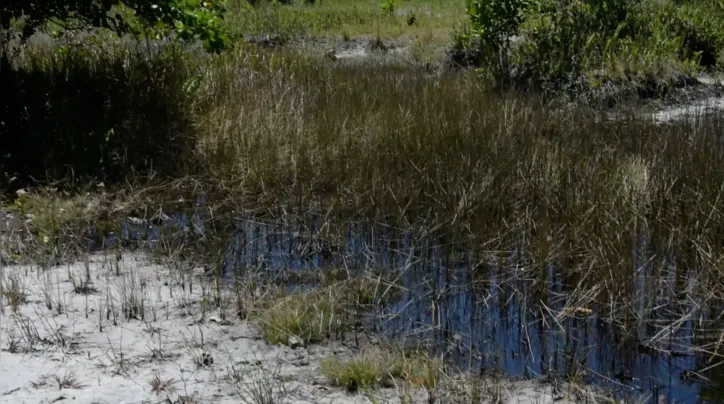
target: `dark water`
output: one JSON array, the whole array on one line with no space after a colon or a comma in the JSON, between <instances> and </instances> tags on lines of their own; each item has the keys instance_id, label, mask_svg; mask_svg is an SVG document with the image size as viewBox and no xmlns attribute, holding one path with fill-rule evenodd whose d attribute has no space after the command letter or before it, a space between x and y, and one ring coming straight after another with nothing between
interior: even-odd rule
<instances>
[{"instance_id":1,"label":"dark water","mask_svg":"<svg viewBox=\"0 0 724 404\"><path fill-rule=\"evenodd\" d=\"M631 272L634 309L643 320L625 325L597 315L597 307L592 305L579 315L556 317L565 307L572 288L562 270L551 264L534 275L518 268L481 262L464 241L454 243L380 225L349 224L345 236L331 242L324 237L325 229L313 224L305 227L296 222L264 223L252 220L239 220L221 267L231 283L234 273L263 270L271 274L312 272L327 268L348 268L353 271L375 270L394 276L402 291L391 304L378 310L370 323L380 334L417 345L425 343L438 352L445 352L448 359L462 370L482 373L499 372L512 377L537 378L549 376L564 378L574 373L582 374L584 380L613 391L617 398L648 396L657 403L663 395L667 403L724 403L724 367L714 366L722 359L697 352L696 348L708 343L711 351L718 337L713 319L720 317L724 306L703 305L696 294L682 303L668 285L678 284L696 290L696 277L677 274L674 266L654 277L650 265L643 264ZM152 246L164 229L176 229L186 233L203 232L203 224L197 216L184 214L157 226L125 223L119 238L143 240ZM645 239L631 251L645 251ZM638 255L637 260L646 263L645 257ZM515 262L515 253L511 253L510 261Z\"/></svg>"}]
</instances>

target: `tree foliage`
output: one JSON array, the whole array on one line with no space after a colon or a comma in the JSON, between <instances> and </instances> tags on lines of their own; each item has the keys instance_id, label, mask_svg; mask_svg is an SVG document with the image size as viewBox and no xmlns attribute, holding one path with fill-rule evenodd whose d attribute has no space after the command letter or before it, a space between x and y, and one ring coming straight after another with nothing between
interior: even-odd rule
<instances>
[{"instance_id":1,"label":"tree foliage","mask_svg":"<svg viewBox=\"0 0 724 404\"><path fill-rule=\"evenodd\" d=\"M469 29L457 35L458 47L468 52L475 63L486 73L505 84L532 86L555 91L566 88L575 91L585 91L589 88L600 88L609 84L624 86L634 83L642 94L656 93L683 82L681 78L694 75L701 68L721 67L724 57L724 6L721 0L468 0L467 13L470 19Z\"/></svg>"},{"instance_id":2,"label":"tree foliage","mask_svg":"<svg viewBox=\"0 0 724 404\"><path fill-rule=\"evenodd\" d=\"M467 7L467 13L470 19L473 30L473 34L476 35L496 49L504 46L512 36L517 34L520 26L524 19L526 10L531 4L532 0L473 0L468 2Z\"/></svg>"},{"instance_id":3,"label":"tree foliage","mask_svg":"<svg viewBox=\"0 0 724 404\"><path fill-rule=\"evenodd\" d=\"M477 39L480 55L487 63L488 67L493 67L502 78L507 79L509 72L509 47L511 38L518 34L521 25L525 18L525 12L536 0L468 0L466 10L471 22L472 36Z\"/></svg>"},{"instance_id":4,"label":"tree foliage","mask_svg":"<svg viewBox=\"0 0 724 404\"><path fill-rule=\"evenodd\" d=\"M185 40L197 38L203 41L209 50L218 50L224 47L228 42L221 23L223 10L223 0L42 0L1 0L0 5L0 28L6 28L16 21L20 21L22 26L22 37L27 38L46 23L52 22L68 28L81 29L91 27L108 28L121 34L132 33L138 35L146 35L151 31L158 35L167 35L172 32L180 38Z\"/></svg>"}]
</instances>

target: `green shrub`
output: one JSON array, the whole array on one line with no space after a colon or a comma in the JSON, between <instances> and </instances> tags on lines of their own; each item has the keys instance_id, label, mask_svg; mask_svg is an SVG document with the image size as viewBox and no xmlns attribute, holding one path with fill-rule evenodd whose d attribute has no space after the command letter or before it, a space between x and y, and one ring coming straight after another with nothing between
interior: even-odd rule
<instances>
[{"instance_id":1,"label":"green shrub","mask_svg":"<svg viewBox=\"0 0 724 404\"><path fill-rule=\"evenodd\" d=\"M382 10L384 15L389 16L394 16L396 8L396 1L394 0L385 0L381 5Z\"/></svg>"},{"instance_id":2,"label":"green shrub","mask_svg":"<svg viewBox=\"0 0 724 404\"><path fill-rule=\"evenodd\" d=\"M471 34L478 40L477 44L480 48L480 53L483 58L488 61L487 66L493 66L497 68L498 73L506 77L508 73L508 56L511 37L517 34L524 19L525 12L534 0L470 0L467 6L467 13L470 17L472 30Z\"/></svg>"},{"instance_id":3,"label":"green shrub","mask_svg":"<svg viewBox=\"0 0 724 404\"><path fill-rule=\"evenodd\" d=\"M599 64L592 60L604 53L606 48L615 45L613 38L619 37L633 0L594 1L580 0L542 0L536 10L528 15L528 20L524 32L529 42L521 49L520 60L527 75L540 75L532 79L548 81L566 79L580 74L585 70Z\"/></svg>"},{"instance_id":4,"label":"green shrub","mask_svg":"<svg viewBox=\"0 0 724 404\"><path fill-rule=\"evenodd\" d=\"M83 0L48 0L32 3L22 0L4 0L0 6L0 27L7 27L19 20L23 28L20 34L26 40L39 29L51 22L71 31L81 31L94 28L110 29L120 34L130 33L144 37L151 31L160 37L175 37L187 40L201 39L209 50L220 51L228 45L229 39L224 31L221 23L225 10L224 1L148 0L114 1L91 2Z\"/></svg>"},{"instance_id":5,"label":"green shrub","mask_svg":"<svg viewBox=\"0 0 724 404\"><path fill-rule=\"evenodd\" d=\"M468 10L471 22L471 36L468 41L475 44L483 67L495 66L499 61L502 68L485 70L500 80L507 80L510 69L514 71L516 82L531 87L556 90L567 88L589 87L594 81L584 79L593 75L596 80L630 80L644 82L653 78L658 82L674 82L682 75L692 75L698 68L715 66L724 42L724 10L714 1L692 2L675 2L671 0L519 0L500 2L478 0L472 2ZM509 39L519 34L518 45L511 48ZM507 70L508 59L513 67Z\"/></svg>"}]
</instances>

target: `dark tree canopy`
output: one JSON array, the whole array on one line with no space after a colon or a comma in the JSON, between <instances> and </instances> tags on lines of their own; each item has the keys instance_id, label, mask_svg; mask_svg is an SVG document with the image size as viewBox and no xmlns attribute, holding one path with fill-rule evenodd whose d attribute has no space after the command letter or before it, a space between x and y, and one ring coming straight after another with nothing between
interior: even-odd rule
<instances>
[{"instance_id":1,"label":"dark tree canopy","mask_svg":"<svg viewBox=\"0 0 724 404\"><path fill-rule=\"evenodd\" d=\"M46 22L54 22L79 28L94 27L107 28L120 33L130 33L141 34L147 28L161 29L174 32L182 39L200 38L210 50L217 50L223 48L227 42L221 23L223 8L222 0L106 0L0 0L0 27L8 28L13 20L22 20L23 26L22 37L27 38Z\"/></svg>"}]
</instances>

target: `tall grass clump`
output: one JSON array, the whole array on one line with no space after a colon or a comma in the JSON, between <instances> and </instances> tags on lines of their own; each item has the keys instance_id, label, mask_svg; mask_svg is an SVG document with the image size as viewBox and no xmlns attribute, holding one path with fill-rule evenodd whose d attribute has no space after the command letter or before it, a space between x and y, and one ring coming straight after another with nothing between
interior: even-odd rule
<instances>
[{"instance_id":1,"label":"tall grass clump","mask_svg":"<svg viewBox=\"0 0 724 404\"><path fill-rule=\"evenodd\" d=\"M408 353L392 347L378 348L364 350L345 360L334 357L324 358L320 365L320 373L329 379L333 384L346 387L349 391L363 390L383 386L394 386L401 383L409 383L416 387L423 387L430 391L435 389L443 375L444 364L439 360L420 353Z\"/></svg>"},{"instance_id":2,"label":"tall grass clump","mask_svg":"<svg viewBox=\"0 0 724 404\"><path fill-rule=\"evenodd\" d=\"M344 338L345 334L353 330L356 323L361 320L361 314L376 304L383 305L388 301L393 287L378 280L364 277L355 277L343 281L320 285L316 288L277 297L264 303L267 307L259 312L257 317L266 341L273 344L287 344L291 345L315 343L334 338Z\"/></svg>"},{"instance_id":3,"label":"tall grass clump","mask_svg":"<svg viewBox=\"0 0 724 404\"><path fill-rule=\"evenodd\" d=\"M265 341L272 344L285 344L294 345L320 342L327 339L342 336L349 326L345 313L341 295L333 287L322 290L291 294L280 299L272 304L259 319Z\"/></svg>"},{"instance_id":4,"label":"tall grass clump","mask_svg":"<svg viewBox=\"0 0 724 404\"><path fill-rule=\"evenodd\" d=\"M64 178L122 181L132 172L143 173L154 171L171 175L177 172L192 146L190 114L187 108L188 90L194 71L194 63L171 45L159 52L123 45L119 40L102 38L74 38L61 44L41 41L14 49L8 48L0 54L0 85L3 95L0 105L0 149L0 169L5 175L1 183L15 176L25 182L52 180Z\"/></svg>"}]
</instances>

